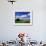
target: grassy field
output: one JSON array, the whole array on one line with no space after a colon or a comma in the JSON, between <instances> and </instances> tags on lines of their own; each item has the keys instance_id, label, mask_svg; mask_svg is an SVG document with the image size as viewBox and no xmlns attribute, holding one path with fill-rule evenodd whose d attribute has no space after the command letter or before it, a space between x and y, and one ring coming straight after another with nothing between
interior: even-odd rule
<instances>
[{"instance_id":1,"label":"grassy field","mask_svg":"<svg viewBox=\"0 0 46 46\"><path fill-rule=\"evenodd\" d=\"M15 23L30 23L30 20L15 20Z\"/></svg>"}]
</instances>

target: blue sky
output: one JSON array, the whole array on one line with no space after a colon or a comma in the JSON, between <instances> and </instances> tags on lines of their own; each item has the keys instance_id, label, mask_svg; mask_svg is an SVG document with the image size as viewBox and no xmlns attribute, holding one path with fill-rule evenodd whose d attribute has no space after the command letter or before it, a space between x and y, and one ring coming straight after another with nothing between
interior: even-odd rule
<instances>
[{"instance_id":1,"label":"blue sky","mask_svg":"<svg viewBox=\"0 0 46 46\"><path fill-rule=\"evenodd\" d=\"M30 19L30 12L16 12L15 14L16 18L17 20L17 18L22 19Z\"/></svg>"},{"instance_id":2,"label":"blue sky","mask_svg":"<svg viewBox=\"0 0 46 46\"><path fill-rule=\"evenodd\" d=\"M26 15L30 13L31 12L16 12L16 14L15 12L16 16Z\"/></svg>"}]
</instances>

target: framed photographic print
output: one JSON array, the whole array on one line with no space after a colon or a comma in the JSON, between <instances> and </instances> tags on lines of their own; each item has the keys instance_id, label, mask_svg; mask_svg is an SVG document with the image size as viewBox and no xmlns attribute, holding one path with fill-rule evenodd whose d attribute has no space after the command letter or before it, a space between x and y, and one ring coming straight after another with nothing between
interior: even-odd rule
<instances>
[{"instance_id":1,"label":"framed photographic print","mask_svg":"<svg viewBox=\"0 0 46 46\"><path fill-rule=\"evenodd\" d=\"M19 11L21 12L18 11L16 12L15 13L15 25L32 25L32 20L33 16L32 15L32 11Z\"/></svg>"}]
</instances>

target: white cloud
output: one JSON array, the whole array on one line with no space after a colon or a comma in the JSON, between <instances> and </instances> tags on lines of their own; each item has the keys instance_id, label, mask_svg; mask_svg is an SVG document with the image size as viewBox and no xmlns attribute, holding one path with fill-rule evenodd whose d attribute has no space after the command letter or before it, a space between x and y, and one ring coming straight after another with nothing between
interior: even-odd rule
<instances>
[{"instance_id":1,"label":"white cloud","mask_svg":"<svg viewBox=\"0 0 46 46\"><path fill-rule=\"evenodd\" d=\"M16 20L18 18L20 18L20 16L16 16Z\"/></svg>"},{"instance_id":2,"label":"white cloud","mask_svg":"<svg viewBox=\"0 0 46 46\"><path fill-rule=\"evenodd\" d=\"M30 16L30 14L26 14L29 16Z\"/></svg>"},{"instance_id":3,"label":"white cloud","mask_svg":"<svg viewBox=\"0 0 46 46\"><path fill-rule=\"evenodd\" d=\"M26 15L22 15L20 16L16 16L16 18L20 18L20 19L28 16Z\"/></svg>"},{"instance_id":4,"label":"white cloud","mask_svg":"<svg viewBox=\"0 0 46 46\"><path fill-rule=\"evenodd\" d=\"M21 17L24 18L22 17L27 17L27 15L21 15L23 16L19 16Z\"/></svg>"}]
</instances>

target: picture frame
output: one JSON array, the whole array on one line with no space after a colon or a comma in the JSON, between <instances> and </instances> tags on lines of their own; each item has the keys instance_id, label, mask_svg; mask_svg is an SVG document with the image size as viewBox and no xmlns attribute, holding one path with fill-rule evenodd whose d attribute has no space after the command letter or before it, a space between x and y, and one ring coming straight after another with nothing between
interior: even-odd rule
<instances>
[{"instance_id":1,"label":"picture frame","mask_svg":"<svg viewBox=\"0 0 46 46\"><path fill-rule=\"evenodd\" d=\"M25 26L23 25L28 26L29 25L30 26L31 25L32 27L33 21L33 14L32 10L30 11L16 11L15 14L15 25L20 26Z\"/></svg>"}]
</instances>

